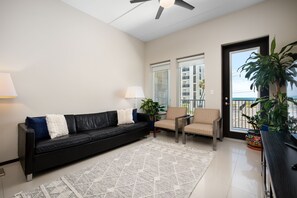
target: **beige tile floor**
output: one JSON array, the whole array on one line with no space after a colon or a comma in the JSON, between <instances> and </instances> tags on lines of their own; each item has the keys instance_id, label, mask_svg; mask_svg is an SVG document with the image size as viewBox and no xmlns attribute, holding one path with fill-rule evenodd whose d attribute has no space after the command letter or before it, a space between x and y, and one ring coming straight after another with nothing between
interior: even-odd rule
<instances>
[{"instance_id":1,"label":"beige tile floor","mask_svg":"<svg viewBox=\"0 0 297 198\"><path fill-rule=\"evenodd\" d=\"M209 167L202 178L197 185L190 198L245 198L264 197L262 190L262 186L260 160L260 152L248 149L244 141L224 138L223 142L218 141L217 151L215 152L215 156ZM74 163L70 165L66 166L35 176L31 182L26 182L20 165L18 162L6 165L3 167L6 173L6 174L0 181L3 185L3 189L0 189L0 198L12 197L16 192L29 190L42 184L69 173L78 170L99 160L101 156L110 154L107 151L106 153ZM194 136L196 137L190 136L187 139L187 146L195 147L201 149L208 150L212 150L211 144L212 140L209 138ZM168 142L174 142L173 133L167 132L162 132L157 135L157 139ZM142 142L143 141L148 141L148 138L126 146L124 147L129 147ZM122 149L123 147L117 148Z\"/></svg>"}]
</instances>

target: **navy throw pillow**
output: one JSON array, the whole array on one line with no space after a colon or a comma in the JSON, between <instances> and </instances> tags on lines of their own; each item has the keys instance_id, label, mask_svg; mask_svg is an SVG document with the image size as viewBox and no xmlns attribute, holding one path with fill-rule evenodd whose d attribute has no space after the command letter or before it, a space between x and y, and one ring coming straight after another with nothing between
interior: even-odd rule
<instances>
[{"instance_id":1,"label":"navy throw pillow","mask_svg":"<svg viewBox=\"0 0 297 198\"><path fill-rule=\"evenodd\" d=\"M27 127L34 129L35 133L35 139L38 140L46 139L50 138L49 134L45 117L27 117L26 119L26 123Z\"/></svg>"},{"instance_id":2,"label":"navy throw pillow","mask_svg":"<svg viewBox=\"0 0 297 198\"><path fill-rule=\"evenodd\" d=\"M137 109L133 109L132 114L134 123L137 123L138 122L137 115Z\"/></svg>"}]
</instances>

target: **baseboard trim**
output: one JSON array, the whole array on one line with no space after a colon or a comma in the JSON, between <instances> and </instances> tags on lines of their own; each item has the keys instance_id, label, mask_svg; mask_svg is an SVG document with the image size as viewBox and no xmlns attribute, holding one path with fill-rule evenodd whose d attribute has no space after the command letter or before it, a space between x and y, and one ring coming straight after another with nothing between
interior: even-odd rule
<instances>
[{"instance_id":1,"label":"baseboard trim","mask_svg":"<svg viewBox=\"0 0 297 198\"><path fill-rule=\"evenodd\" d=\"M12 163L19 161L19 158L15 158L17 159L14 159L6 161L0 163L0 166L2 166Z\"/></svg>"}]
</instances>

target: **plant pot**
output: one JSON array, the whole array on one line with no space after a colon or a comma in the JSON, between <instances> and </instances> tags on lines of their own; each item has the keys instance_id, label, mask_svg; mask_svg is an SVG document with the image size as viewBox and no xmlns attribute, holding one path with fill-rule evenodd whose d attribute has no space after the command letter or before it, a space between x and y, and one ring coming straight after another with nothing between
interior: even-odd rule
<instances>
[{"instance_id":1,"label":"plant pot","mask_svg":"<svg viewBox=\"0 0 297 198\"><path fill-rule=\"evenodd\" d=\"M149 125L150 131L154 131L154 121L150 120L149 123Z\"/></svg>"},{"instance_id":2,"label":"plant pot","mask_svg":"<svg viewBox=\"0 0 297 198\"><path fill-rule=\"evenodd\" d=\"M261 150L262 148L262 143L261 136L259 132L260 131L248 130L248 133L246 135L247 146L252 149L257 150Z\"/></svg>"}]
</instances>

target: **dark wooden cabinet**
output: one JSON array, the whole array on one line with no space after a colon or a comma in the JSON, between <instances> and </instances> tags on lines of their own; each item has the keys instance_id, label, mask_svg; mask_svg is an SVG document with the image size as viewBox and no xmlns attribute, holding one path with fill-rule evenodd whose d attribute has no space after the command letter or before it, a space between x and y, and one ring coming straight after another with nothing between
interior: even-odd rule
<instances>
[{"instance_id":1,"label":"dark wooden cabinet","mask_svg":"<svg viewBox=\"0 0 297 198\"><path fill-rule=\"evenodd\" d=\"M297 198L297 171L292 169L291 166L297 163L297 151L292 148L284 144L287 142L296 146L297 146L297 142L295 142L289 133L277 133L267 132L261 131L262 141L263 145L262 156L262 174L264 185L265 195L266 197L287 198Z\"/></svg>"}]
</instances>

